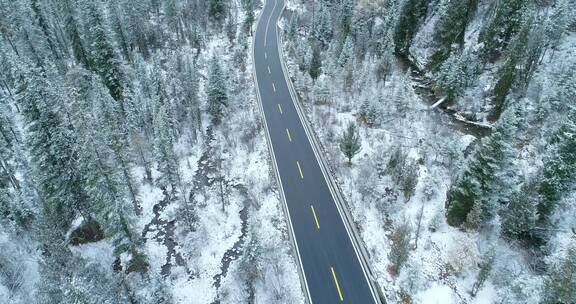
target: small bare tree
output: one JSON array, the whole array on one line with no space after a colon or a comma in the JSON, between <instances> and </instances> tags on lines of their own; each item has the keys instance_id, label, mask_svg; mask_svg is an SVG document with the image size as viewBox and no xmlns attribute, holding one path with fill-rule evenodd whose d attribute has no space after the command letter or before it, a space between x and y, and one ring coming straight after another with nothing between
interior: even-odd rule
<instances>
[{"instance_id":1,"label":"small bare tree","mask_svg":"<svg viewBox=\"0 0 576 304\"><path fill-rule=\"evenodd\" d=\"M389 259L391 262L390 270L392 274L397 275L407 260L409 256L411 233L411 228L409 223L405 221L404 223L397 227L393 233L392 238L392 242L391 249L388 255Z\"/></svg>"},{"instance_id":2,"label":"small bare tree","mask_svg":"<svg viewBox=\"0 0 576 304\"><path fill-rule=\"evenodd\" d=\"M418 214L417 224L415 234L415 238L414 249L417 249L421 230L421 226L423 217L424 208L424 204L422 204Z\"/></svg>"}]
</instances>

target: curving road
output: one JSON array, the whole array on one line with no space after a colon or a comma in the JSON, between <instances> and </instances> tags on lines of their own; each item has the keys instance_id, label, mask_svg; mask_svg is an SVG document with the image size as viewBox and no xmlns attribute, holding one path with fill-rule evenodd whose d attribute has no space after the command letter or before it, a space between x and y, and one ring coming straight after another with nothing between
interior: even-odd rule
<instances>
[{"instance_id":1,"label":"curving road","mask_svg":"<svg viewBox=\"0 0 576 304\"><path fill-rule=\"evenodd\" d=\"M378 303L356 250L323 174L295 105L282 66L277 24L285 5L284 0L267 0L259 19L254 36L253 53L255 76L261 109L264 115L267 133L276 172L287 211L291 230L303 275L303 282L310 301L315 304L328 303L356 303L361 304Z\"/></svg>"}]
</instances>

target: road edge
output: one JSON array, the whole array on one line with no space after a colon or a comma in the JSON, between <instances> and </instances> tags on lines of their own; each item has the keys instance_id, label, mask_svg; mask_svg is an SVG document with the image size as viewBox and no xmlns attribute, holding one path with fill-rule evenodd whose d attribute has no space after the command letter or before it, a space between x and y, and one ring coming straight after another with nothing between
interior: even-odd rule
<instances>
[{"instance_id":1,"label":"road edge","mask_svg":"<svg viewBox=\"0 0 576 304\"><path fill-rule=\"evenodd\" d=\"M276 178L277 186L283 210L285 214L286 225L288 229L289 238L292 244L292 248L295 254L295 259L298 265L298 273L300 278L301 288L307 304L312 304L312 302L305 274L292 224L290 214L284 192L280 175L277 166L276 159L272 144L268 126L266 120L258 84L258 79L256 73L254 48L256 41L256 31L264 10L267 1L265 1L259 13L255 23L256 27L253 31L251 48L252 66L252 72L254 83L255 83L254 88L256 92L256 96L261 122L263 122L266 136L266 142L268 147L270 160ZM280 15L281 15L285 7L285 1L284 6ZM277 23L274 28L278 28ZM279 61L283 62L282 59Z\"/></svg>"},{"instance_id":2,"label":"road edge","mask_svg":"<svg viewBox=\"0 0 576 304\"><path fill-rule=\"evenodd\" d=\"M282 47L282 36L278 30L279 26L276 23L276 32L278 39L278 48L280 56L280 60L285 80L286 81L294 104L310 143L313 151L318 161L319 165L336 205L360 262L363 271L369 284L374 300L379 304L387 303L386 296L377 283L373 271L368 262L369 256L363 241L360 236L358 230L339 186L332 175L332 172L327 162L320 152L324 150L311 126L312 126L294 89L292 81L288 74ZM284 5L282 9L281 15L285 13L286 5L288 0L284 0Z\"/></svg>"}]
</instances>

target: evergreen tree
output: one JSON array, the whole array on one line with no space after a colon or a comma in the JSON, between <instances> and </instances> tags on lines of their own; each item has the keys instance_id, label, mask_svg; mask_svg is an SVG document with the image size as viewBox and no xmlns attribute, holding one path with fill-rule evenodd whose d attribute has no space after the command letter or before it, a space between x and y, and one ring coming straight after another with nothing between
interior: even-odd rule
<instances>
[{"instance_id":1,"label":"evergreen tree","mask_svg":"<svg viewBox=\"0 0 576 304\"><path fill-rule=\"evenodd\" d=\"M62 14L64 17L64 29L70 42L72 51L77 63L82 64L85 68L89 68L89 62L87 53L81 38L79 27L79 23L77 19L77 15L71 0L62 0L61 5Z\"/></svg>"},{"instance_id":2,"label":"evergreen tree","mask_svg":"<svg viewBox=\"0 0 576 304\"><path fill-rule=\"evenodd\" d=\"M526 49L527 47L531 31L532 23L529 19L523 26L521 30L515 38L507 54L506 62L504 64L499 70L497 74L497 81L494 87L493 96L491 102L494 107L490 115L491 120L496 121L505 108L506 98L514 86L520 72L518 68L526 59L528 50Z\"/></svg>"},{"instance_id":3,"label":"evergreen tree","mask_svg":"<svg viewBox=\"0 0 576 304\"><path fill-rule=\"evenodd\" d=\"M149 50L152 46L151 44L152 32L149 25L142 21L143 16L146 20L149 16L149 5L144 1L121 0L119 5L122 10L124 19L124 27L126 31L126 38L129 45L137 50L144 58L148 58L150 54Z\"/></svg>"},{"instance_id":4,"label":"evergreen tree","mask_svg":"<svg viewBox=\"0 0 576 304\"><path fill-rule=\"evenodd\" d=\"M226 1L224 0L208 0L208 13L210 18L217 23L222 23L226 17L227 15L227 8Z\"/></svg>"},{"instance_id":5,"label":"evergreen tree","mask_svg":"<svg viewBox=\"0 0 576 304\"><path fill-rule=\"evenodd\" d=\"M537 214L538 194L533 183L529 183L522 187L516 194L512 196L507 206L501 211L502 225L502 233L506 236L516 239L530 239L533 237L533 233L536 227L538 215Z\"/></svg>"},{"instance_id":6,"label":"evergreen tree","mask_svg":"<svg viewBox=\"0 0 576 304\"><path fill-rule=\"evenodd\" d=\"M131 52L129 48L128 41L126 36L126 32L124 26L123 16L120 16L121 12L117 2L110 2L108 10L110 11L110 16L108 17L113 36L118 43L118 45L122 51L123 59L129 62L132 61L131 57ZM177 30L174 31L178 32Z\"/></svg>"},{"instance_id":7,"label":"evergreen tree","mask_svg":"<svg viewBox=\"0 0 576 304\"><path fill-rule=\"evenodd\" d=\"M559 261L551 266L551 272L547 279L545 284L542 303L548 304L567 303L572 303L576 298L576 247L572 244L570 248L566 252L564 257Z\"/></svg>"},{"instance_id":8,"label":"evergreen tree","mask_svg":"<svg viewBox=\"0 0 576 304\"><path fill-rule=\"evenodd\" d=\"M381 39L381 43L377 50L377 54L380 55L378 65L376 69L376 74L379 79L385 82L393 70L394 54L394 48L393 31L390 29L386 29Z\"/></svg>"},{"instance_id":9,"label":"evergreen tree","mask_svg":"<svg viewBox=\"0 0 576 304\"><path fill-rule=\"evenodd\" d=\"M572 109L572 112L559 130L553 136L549 144L544 161L543 171L540 184L538 186L538 191L543 198L538 205L538 212L541 220L546 220L556 208L560 200L563 196L570 188L576 172L576 143L576 113Z\"/></svg>"},{"instance_id":10,"label":"evergreen tree","mask_svg":"<svg viewBox=\"0 0 576 304\"><path fill-rule=\"evenodd\" d=\"M183 9L179 5L179 1L173 0L168 0L163 2L164 6L164 10L168 27L169 27L170 31L176 33L178 38L183 38L184 34L181 25L181 21L182 17L180 15Z\"/></svg>"},{"instance_id":11,"label":"evergreen tree","mask_svg":"<svg viewBox=\"0 0 576 304\"><path fill-rule=\"evenodd\" d=\"M343 67L352 62L354 58L354 45L352 40L351 37L347 37L345 41L344 45L337 62L340 67Z\"/></svg>"},{"instance_id":12,"label":"evergreen tree","mask_svg":"<svg viewBox=\"0 0 576 304\"><path fill-rule=\"evenodd\" d=\"M417 31L427 13L428 5L428 0L406 0L400 11L400 15L397 23L395 27L395 32L394 39L396 52L406 54Z\"/></svg>"},{"instance_id":13,"label":"evergreen tree","mask_svg":"<svg viewBox=\"0 0 576 304\"><path fill-rule=\"evenodd\" d=\"M72 269L72 254L65 244L65 237L60 227L51 225L48 221L43 221L39 226L39 230L42 243L42 258L39 264L39 270L40 278L38 292L36 296L39 303L65 303L67 296L72 293L71 282L73 278ZM47 218L52 218L51 214L42 214Z\"/></svg>"},{"instance_id":14,"label":"evergreen tree","mask_svg":"<svg viewBox=\"0 0 576 304\"><path fill-rule=\"evenodd\" d=\"M106 25L102 10L97 2L89 1L85 3L85 27L90 31L90 68L96 72L101 77L103 82L109 90L112 97L122 105L122 101L124 92L122 66L110 37L110 32Z\"/></svg>"},{"instance_id":15,"label":"evergreen tree","mask_svg":"<svg viewBox=\"0 0 576 304\"><path fill-rule=\"evenodd\" d=\"M361 148L361 140L357 130L356 125L352 122L350 122L347 127L346 131L342 135L340 142L340 150L348 160L348 164L351 165L353 157L360 152Z\"/></svg>"},{"instance_id":16,"label":"evergreen tree","mask_svg":"<svg viewBox=\"0 0 576 304\"><path fill-rule=\"evenodd\" d=\"M576 14L573 9L574 4L573 0L558 0L555 4L551 9L551 11L544 23L544 29L546 41L546 44L554 51L560 42L561 38L565 35L570 25L570 23L576 21Z\"/></svg>"},{"instance_id":17,"label":"evergreen tree","mask_svg":"<svg viewBox=\"0 0 576 304\"><path fill-rule=\"evenodd\" d=\"M329 11L325 7L325 5L320 2L316 5L315 21L314 19L313 29L314 31L312 34L315 43L317 43L324 50L330 43L332 39L333 34L332 27L332 23Z\"/></svg>"},{"instance_id":18,"label":"evergreen tree","mask_svg":"<svg viewBox=\"0 0 576 304\"><path fill-rule=\"evenodd\" d=\"M248 36L252 36L252 28L255 21L254 8L254 4L253 0L244 0L242 1L243 5L243 8L245 12L245 16L243 26L244 31L250 35Z\"/></svg>"},{"instance_id":19,"label":"evergreen tree","mask_svg":"<svg viewBox=\"0 0 576 304\"><path fill-rule=\"evenodd\" d=\"M450 225L457 226L467 222L474 228L478 227L480 223L484 223L492 218L496 210L496 203L493 198L494 188L497 183L503 183L506 181L499 178L507 168L505 165L510 156L509 131L506 126L501 125L495 129L491 136L483 141L482 145L461 176L451 187L447 195L447 220ZM467 217L477 204L476 211L471 217ZM478 211L480 206L482 212Z\"/></svg>"},{"instance_id":20,"label":"evergreen tree","mask_svg":"<svg viewBox=\"0 0 576 304\"><path fill-rule=\"evenodd\" d=\"M236 40L237 28L237 24L236 17L229 13L227 20L228 20L226 26L226 32L230 44L233 45L235 38Z\"/></svg>"},{"instance_id":21,"label":"evergreen tree","mask_svg":"<svg viewBox=\"0 0 576 304\"><path fill-rule=\"evenodd\" d=\"M224 107L227 107L228 103L228 96L226 83L226 79L224 75L218 58L214 55L210 60L209 69L208 86L207 84L208 111L211 115L214 122L219 123L222 118Z\"/></svg>"},{"instance_id":22,"label":"evergreen tree","mask_svg":"<svg viewBox=\"0 0 576 304\"><path fill-rule=\"evenodd\" d=\"M429 65L433 68L440 66L450 55L454 45L461 46L464 42L464 37L468 23L470 22L477 8L477 0L463 0L459 1L447 1L443 9L443 11L436 24L433 36L435 50L430 59Z\"/></svg>"},{"instance_id":23,"label":"evergreen tree","mask_svg":"<svg viewBox=\"0 0 576 304\"><path fill-rule=\"evenodd\" d=\"M45 14L46 9L41 1L37 0L31 0L30 4L32 12L32 17L36 26L36 28L40 30L42 39L46 42L47 49L50 50L51 56L54 62L58 62L62 57L58 48L58 46L54 38L55 38L54 32L50 23Z\"/></svg>"},{"instance_id":24,"label":"evergreen tree","mask_svg":"<svg viewBox=\"0 0 576 304\"><path fill-rule=\"evenodd\" d=\"M83 189L84 179L80 174L77 162L76 139L69 125L65 123L62 115L64 102L62 96L55 85L48 80L46 75L42 70L22 63L16 72L18 79L19 94L16 99L22 111L27 127L27 146L31 154L34 180L39 184L40 195L46 220L51 226L66 229L77 214L84 214L88 218L87 196Z\"/></svg>"},{"instance_id":25,"label":"evergreen tree","mask_svg":"<svg viewBox=\"0 0 576 304\"><path fill-rule=\"evenodd\" d=\"M290 42L294 43L297 38L298 31L299 27L299 19L297 14L293 14L290 20L289 27L288 26L287 40Z\"/></svg>"},{"instance_id":26,"label":"evergreen tree","mask_svg":"<svg viewBox=\"0 0 576 304\"><path fill-rule=\"evenodd\" d=\"M188 63L185 68L185 70L182 75L182 83L184 91L185 117L186 125L189 129L194 141L195 139L196 141L197 133L202 131L201 122L201 115L198 95L199 87L196 65Z\"/></svg>"},{"instance_id":27,"label":"evergreen tree","mask_svg":"<svg viewBox=\"0 0 576 304\"><path fill-rule=\"evenodd\" d=\"M462 92L467 84L466 63L463 59L464 55L452 54L442 65L440 69L440 73L438 79L438 84L445 94L449 101L454 101Z\"/></svg>"},{"instance_id":28,"label":"evergreen tree","mask_svg":"<svg viewBox=\"0 0 576 304\"><path fill-rule=\"evenodd\" d=\"M309 74L313 81L314 81L319 77L322 72L322 65L321 52L319 47L313 47L312 53L312 57L310 62L309 71L308 69Z\"/></svg>"},{"instance_id":29,"label":"evergreen tree","mask_svg":"<svg viewBox=\"0 0 576 304\"><path fill-rule=\"evenodd\" d=\"M346 39L352 32L352 24L355 5L356 5L355 0L342 0L340 11L340 22L339 20L340 40L343 44Z\"/></svg>"},{"instance_id":30,"label":"evergreen tree","mask_svg":"<svg viewBox=\"0 0 576 304\"><path fill-rule=\"evenodd\" d=\"M377 125L378 123L379 118L381 115L379 108L379 106L376 101L372 98L364 98L362 103L361 104L359 113L361 114L362 118L367 125L371 127Z\"/></svg>"},{"instance_id":31,"label":"evergreen tree","mask_svg":"<svg viewBox=\"0 0 576 304\"><path fill-rule=\"evenodd\" d=\"M178 165L176 156L174 152L174 141L173 134L167 112L166 105L160 105L154 117L154 140L155 156L158 166L158 170L162 175L157 179L157 183L161 188L166 189L170 186L172 192L175 192L179 183Z\"/></svg>"},{"instance_id":32,"label":"evergreen tree","mask_svg":"<svg viewBox=\"0 0 576 304\"><path fill-rule=\"evenodd\" d=\"M519 0L503 0L494 3L492 8L493 12L491 20L487 23L481 31L479 37L479 43L482 44L482 54L481 58L487 61L495 61L502 53L506 48L511 39L516 35L520 28L522 23L522 16L524 12L524 9L531 1Z\"/></svg>"},{"instance_id":33,"label":"evergreen tree","mask_svg":"<svg viewBox=\"0 0 576 304\"><path fill-rule=\"evenodd\" d=\"M493 248L484 254L482 263L480 265L480 270L477 276L471 292L472 296L475 296L481 289L488 278L492 269L494 262L495 258L495 254Z\"/></svg>"}]
</instances>

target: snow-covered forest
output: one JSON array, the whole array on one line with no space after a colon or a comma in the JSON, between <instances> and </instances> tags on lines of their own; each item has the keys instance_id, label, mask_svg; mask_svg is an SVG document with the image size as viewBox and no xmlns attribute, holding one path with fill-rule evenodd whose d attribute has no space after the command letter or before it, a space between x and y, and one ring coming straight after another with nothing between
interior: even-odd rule
<instances>
[{"instance_id":1,"label":"snow-covered forest","mask_svg":"<svg viewBox=\"0 0 576 304\"><path fill-rule=\"evenodd\" d=\"M0 8L0 251L0 303L303 303L297 271L287 238L284 217L270 176L263 130L256 108L250 56L251 30L261 3L253 1L195 0L94 1L90 0L1 0Z\"/></svg>"},{"instance_id":2,"label":"snow-covered forest","mask_svg":"<svg viewBox=\"0 0 576 304\"><path fill-rule=\"evenodd\" d=\"M251 54L252 35L262 0L0 0L0 304L59 303L306 303L271 163L262 118L256 103ZM576 0L289 0L279 30L290 75L357 226L381 291L390 303L576 303Z\"/></svg>"},{"instance_id":3,"label":"snow-covered forest","mask_svg":"<svg viewBox=\"0 0 576 304\"><path fill-rule=\"evenodd\" d=\"M293 0L283 21L284 52L288 57L292 79L324 148L361 233L380 286L391 303L576 303L576 94L576 3L572 0L531 1L519 0L377 0L308 1Z\"/></svg>"}]
</instances>

